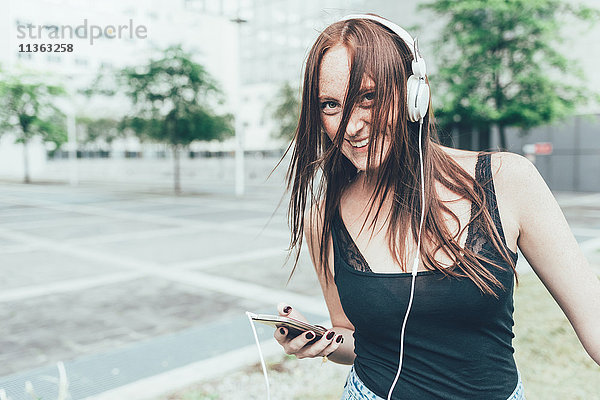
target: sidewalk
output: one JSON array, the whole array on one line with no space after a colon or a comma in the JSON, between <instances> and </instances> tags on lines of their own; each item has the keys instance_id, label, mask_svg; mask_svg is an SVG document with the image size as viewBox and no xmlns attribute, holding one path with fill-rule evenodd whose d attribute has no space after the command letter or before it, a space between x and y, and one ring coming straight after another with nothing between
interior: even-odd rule
<instances>
[{"instance_id":1,"label":"sidewalk","mask_svg":"<svg viewBox=\"0 0 600 400\"><path fill-rule=\"evenodd\" d=\"M48 399L56 398L57 361L65 361L72 398L82 398L254 343L243 310L271 312L277 301L284 300L299 304L316 318L322 319L325 315L318 285L305 255L289 291L284 288L290 268L283 268L289 236L285 223L284 208L278 210L269 224L265 227L276 207L282 192L269 188L252 193L243 199L221 194L173 197L169 194L142 194L104 188L71 188L66 186L2 184L0 188L0 259L3 289L0 293L1 336L0 385L12 399L31 398L23 390L26 381L31 380L39 396ZM215 340L228 339L219 347Z\"/></svg>"}]
</instances>

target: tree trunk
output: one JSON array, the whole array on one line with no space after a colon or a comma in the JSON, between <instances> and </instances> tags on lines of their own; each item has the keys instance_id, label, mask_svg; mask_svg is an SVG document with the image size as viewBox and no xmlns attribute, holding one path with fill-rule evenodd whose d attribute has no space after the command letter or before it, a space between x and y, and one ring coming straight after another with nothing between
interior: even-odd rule
<instances>
[{"instance_id":1,"label":"tree trunk","mask_svg":"<svg viewBox=\"0 0 600 400\"><path fill-rule=\"evenodd\" d=\"M478 141L478 151L486 151L490 150L491 137L490 139L491 131L490 126L482 126L477 129Z\"/></svg>"},{"instance_id":2,"label":"tree trunk","mask_svg":"<svg viewBox=\"0 0 600 400\"><path fill-rule=\"evenodd\" d=\"M494 75L495 89L495 101L496 109L499 113L502 109L503 105L503 94L502 89L500 83L500 75L495 73ZM506 146L505 127L502 123L497 123L498 130L499 142L499 151L505 151L507 150Z\"/></svg>"},{"instance_id":3,"label":"tree trunk","mask_svg":"<svg viewBox=\"0 0 600 400\"><path fill-rule=\"evenodd\" d=\"M175 194L179 195L181 193L180 176L180 150L179 145L173 145L173 149L174 171L174 188Z\"/></svg>"},{"instance_id":4,"label":"tree trunk","mask_svg":"<svg viewBox=\"0 0 600 400\"><path fill-rule=\"evenodd\" d=\"M505 151L507 150L506 137L505 130L505 126L502 124L498 124L498 129L500 145L500 151Z\"/></svg>"},{"instance_id":5,"label":"tree trunk","mask_svg":"<svg viewBox=\"0 0 600 400\"><path fill-rule=\"evenodd\" d=\"M471 125L460 125L460 123L457 127L458 137L458 146L457 148L465 150L471 150L472 146L472 137L473 131Z\"/></svg>"},{"instance_id":6,"label":"tree trunk","mask_svg":"<svg viewBox=\"0 0 600 400\"><path fill-rule=\"evenodd\" d=\"M29 164L28 147L28 141L24 141L23 144L23 150L24 170L24 183L28 184L31 183L30 178Z\"/></svg>"}]
</instances>

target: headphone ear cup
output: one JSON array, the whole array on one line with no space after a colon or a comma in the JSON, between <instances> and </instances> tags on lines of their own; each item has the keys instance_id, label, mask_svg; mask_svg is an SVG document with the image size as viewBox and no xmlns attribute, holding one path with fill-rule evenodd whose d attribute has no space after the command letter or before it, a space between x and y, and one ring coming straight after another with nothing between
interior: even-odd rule
<instances>
[{"instance_id":1,"label":"headphone ear cup","mask_svg":"<svg viewBox=\"0 0 600 400\"><path fill-rule=\"evenodd\" d=\"M420 81L415 75L411 75L407 81L407 101L408 119L412 122L418 122L421 118L425 116L428 110L430 95L429 85L424 81Z\"/></svg>"}]
</instances>

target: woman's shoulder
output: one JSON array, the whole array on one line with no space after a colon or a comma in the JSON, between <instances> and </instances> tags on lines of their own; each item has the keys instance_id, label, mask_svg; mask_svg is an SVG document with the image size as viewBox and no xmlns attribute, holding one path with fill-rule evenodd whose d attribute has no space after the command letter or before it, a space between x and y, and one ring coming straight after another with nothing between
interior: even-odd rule
<instances>
[{"instance_id":1,"label":"woman's shoulder","mask_svg":"<svg viewBox=\"0 0 600 400\"><path fill-rule=\"evenodd\" d=\"M504 202L509 205L518 214L521 207L528 197L528 193L538 190L546 185L534 164L530 160L523 156L515 153L507 152L499 152L492 155L492 171L497 197L502 197Z\"/></svg>"},{"instance_id":2,"label":"woman's shoulder","mask_svg":"<svg viewBox=\"0 0 600 400\"><path fill-rule=\"evenodd\" d=\"M440 144L439 148L465 171L475 178L475 170L478 158L479 152L459 149L449 147L441 146Z\"/></svg>"},{"instance_id":3,"label":"woman's shoulder","mask_svg":"<svg viewBox=\"0 0 600 400\"><path fill-rule=\"evenodd\" d=\"M507 243L510 249L516 250L523 223L523 216L529 213L527 209L540 197L534 193L539 192L541 187L547 187L533 163L525 157L515 153L507 152L492 153L491 161L492 173L499 212L502 218Z\"/></svg>"},{"instance_id":4,"label":"woman's shoulder","mask_svg":"<svg viewBox=\"0 0 600 400\"><path fill-rule=\"evenodd\" d=\"M529 187L533 181L541 179L535 167L527 158L513 152L490 152L491 172L493 180L496 202L506 241L511 250L516 251L520 229L521 221ZM452 149L449 154L468 172L474 176L479 152L475 152Z\"/></svg>"},{"instance_id":5,"label":"woman's shoulder","mask_svg":"<svg viewBox=\"0 0 600 400\"><path fill-rule=\"evenodd\" d=\"M515 182L519 182L523 180L535 170L535 166L525 157L515 153L504 151L502 152L491 152L491 166L494 182L503 183L503 181ZM439 147L464 169L469 172L474 172L477 161L481 152L457 149L441 146Z\"/></svg>"},{"instance_id":6,"label":"woman's shoulder","mask_svg":"<svg viewBox=\"0 0 600 400\"><path fill-rule=\"evenodd\" d=\"M452 158L456 160L462 160L474 158L477 158L479 152L475 151L466 150L449 147L439 145L439 148Z\"/></svg>"},{"instance_id":7,"label":"woman's shoulder","mask_svg":"<svg viewBox=\"0 0 600 400\"><path fill-rule=\"evenodd\" d=\"M510 188L515 188L522 191L522 187L519 187L523 182L531 178L532 174L537 174L537 170L530 160L523 156L512 152L498 152L491 155L491 164L492 174L496 186L501 186L506 190L510 190Z\"/></svg>"}]
</instances>

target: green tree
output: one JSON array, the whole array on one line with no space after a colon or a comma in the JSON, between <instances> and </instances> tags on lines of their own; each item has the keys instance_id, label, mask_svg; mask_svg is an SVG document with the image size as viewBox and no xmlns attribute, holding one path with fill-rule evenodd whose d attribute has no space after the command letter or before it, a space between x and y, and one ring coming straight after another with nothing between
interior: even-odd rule
<instances>
[{"instance_id":1,"label":"green tree","mask_svg":"<svg viewBox=\"0 0 600 400\"><path fill-rule=\"evenodd\" d=\"M30 141L37 136L41 137L43 142L53 142L57 148L67 141L65 114L55 105L57 98L65 95L65 91L62 87L43 83L40 77L32 75L23 75L19 76L6 74L1 74L0 79L0 134L7 132L13 132L16 136L15 143L22 143L24 151L24 183L30 183L28 148Z\"/></svg>"},{"instance_id":2,"label":"green tree","mask_svg":"<svg viewBox=\"0 0 600 400\"><path fill-rule=\"evenodd\" d=\"M103 140L110 144L115 139L122 136L122 132L119 119L116 119L107 117L99 118L95 118L86 116L82 116L77 118L76 122L78 127L82 129L85 133L82 143L93 143L99 140Z\"/></svg>"},{"instance_id":3,"label":"green tree","mask_svg":"<svg viewBox=\"0 0 600 400\"><path fill-rule=\"evenodd\" d=\"M289 82L285 82L278 90L273 100L267 105L267 109L270 116L275 124L275 127L272 136L276 138L280 138L289 139L293 137L298 123L300 107L299 90L297 87L293 87Z\"/></svg>"},{"instance_id":4,"label":"green tree","mask_svg":"<svg viewBox=\"0 0 600 400\"><path fill-rule=\"evenodd\" d=\"M133 113L122 120L122 128L132 130L142 139L148 139L168 144L172 149L174 161L174 188L176 193L180 193L180 154L193 140L218 140L233 135L233 118L230 114L218 115L211 110L215 105L222 104L222 93L216 82L208 73L203 66L193 61L191 55L182 50L179 45L167 48L159 60L150 60L145 67L125 68L120 73L120 80L126 94L133 102Z\"/></svg>"},{"instance_id":5,"label":"green tree","mask_svg":"<svg viewBox=\"0 0 600 400\"><path fill-rule=\"evenodd\" d=\"M597 10L587 7L574 5L558 0L437 0L418 6L445 18L446 24L436 45L436 56L440 70L430 78L438 94L439 103L436 107L436 117L443 130L455 128L460 131L475 132L479 135L480 149L489 148L491 127L496 126L500 135L500 147L506 148L505 131L507 127L518 127L524 130L563 118L574 112L576 106L583 103L591 98L582 82L583 74L576 62L556 49L554 45L565 41L561 27L567 23L572 25L584 20L591 25L597 21L600 14Z\"/></svg>"}]
</instances>

